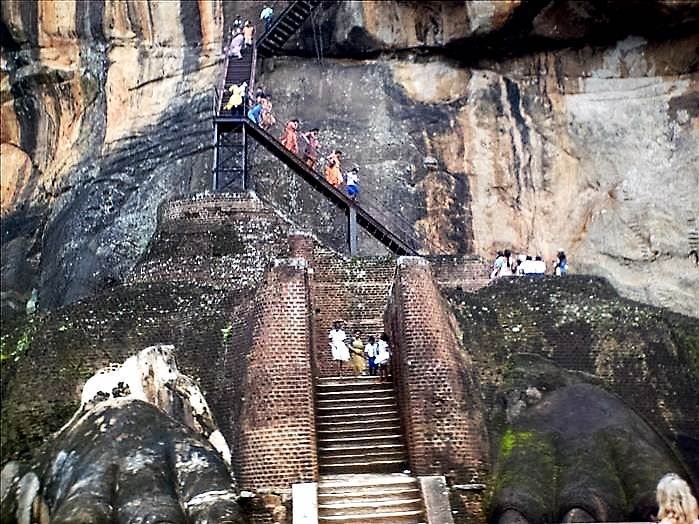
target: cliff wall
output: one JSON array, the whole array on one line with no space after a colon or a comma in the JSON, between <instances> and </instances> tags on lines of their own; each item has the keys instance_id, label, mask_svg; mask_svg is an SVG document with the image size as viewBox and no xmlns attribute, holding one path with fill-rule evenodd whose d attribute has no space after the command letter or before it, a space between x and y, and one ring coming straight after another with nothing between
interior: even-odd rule
<instances>
[{"instance_id":1,"label":"cliff wall","mask_svg":"<svg viewBox=\"0 0 699 524\"><path fill-rule=\"evenodd\" d=\"M363 195L393 212L394 227L413 228L432 252L473 253L490 257L493 251L506 246L551 257L559 247L570 252L572 270L604 275L627 296L695 315L699 273L687 254L698 247L697 100L697 3L660 0L620 3L521 1L502 2L341 1L325 3L285 48L288 56L265 61L261 81L272 96L280 120L297 115L305 126L320 126L324 150L343 148L348 163L360 164ZM221 38L236 13L257 20L259 5L254 2L209 2L67 1L58 3L11 0L2 4L2 297L5 313L20 312L32 289L37 288L42 309L66 304L121 280L143 253L154 230L157 206L165 198L209 187L211 160L210 108L219 73ZM331 238L340 230L332 211L260 155L258 189ZM373 241L361 242L367 253L381 252Z\"/></svg>"}]
</instances>

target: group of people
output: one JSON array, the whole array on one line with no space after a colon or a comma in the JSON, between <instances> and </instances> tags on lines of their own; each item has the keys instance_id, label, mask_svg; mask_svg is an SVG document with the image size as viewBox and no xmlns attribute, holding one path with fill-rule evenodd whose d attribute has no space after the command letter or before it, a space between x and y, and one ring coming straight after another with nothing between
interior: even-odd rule
<instances>
[{"instance_id":1,"label":"group of people","mask_svg":"<svg viewBox=\"0 0 699 524\"><path fill-rule=\"evenodd\" d=\"M269 130L275 125L277 121L272 109L272 103L269 95L265 92L263 87L259 86L255 93L254 102L247 113L247 117L265 130Z\"/></svg>"},{"instance_id":2,"label":"group of people","mask_svg":"<svg viewBox=\"0 0 699 524\"><path fill-rule=\"evenodd\" d=\"M498 251L492 267L491 275L491 279L515 275L535 277L543 277L547 272L547 265L541 256L524 255L522 254L514 256L510 250ZM558 252L557 257L552 263L553 270L552 273L558 276L562 276L568 274L568 264L565 252L561 250Z\"/></svg>"},{"instance_id":3,"label":"group of people","mask_svg":"<svg viewBox=\"0 0 699 524\"><path fill-rule=\"evenodd\" d=\"M318 127L304 132L300 132L300 120L292 119L286 122L280 141L290 152L300 157L306 165L338 190L345 188L348 197L353 200L357 200L359 193L359 167L355 165L344 173L342 167L343 152L335 149L322 159L320 153L321 148ZM254 95L248 92L247 81L239 85L232 85L228 88L230 95L224 109L230 111L243 111L251 121L268 131L276 124L270 97L262 87L258 87ZM250 20L243 21L238 15L233 22L230 44L223 50L229 58L242 59L244 50L254 45L255 28ZM265 24L265 32L271 27L273 11L269 6L265 6L260 15Z\"/></svg>"},{"instance_id":4,"label":"group of people","mask_svg":"<svg viewBox=\"0 0 699 524\"><path fill-rule=\"evenodd\" d=\"M248 19L243 22L241 16L237 15L233 22L230 35L231 36L230 43L224 50L225 54L230 58L243 59L242 54L243 50L253 46L253 41L256 30L252 21ZM260 13L260 19L264 24L265 32L270 30L272 24L274 13L273 9L265 4Z\"/></svg>"},{"instance_id":5,"label":"group of people","mask_svg":"<svg viewBox=\"0 0 699 524\"><path fill-rule=\"evenodd\" d=\"M243 51L253 46L253 40L255 32L255 28L253 24L250 20L246 20L244 23L240 17L236 17L236 18L231 29L231 37L229 45L223 50L228 58L243 59Z\"/></svg>"},{"instance_id":6,"label":"group of people","mask_svg":"<svg viewBox=\"0 0 699 524\"><path fill-rule=\"evenodd\" d=\"M362 340L360 332L355 332L354 337L349 337L344 331L340 322L335 321L329 335L331 353L333 360L337 361L339 366L339 373L341 377L344 363L349 362L357 375L367 374L371 376L380 376L382 380L389 380L389 372L390 350L386 333L382 333L377 341L374 336L368 336L366 345Z\"/></svg>"},{"instance_id":7,"label":"group of people","mask_svg":"<svg viewBox=\"0 0 699 524\"><path fill-rule=\"evenodd\" d=\"M305 164L313 171L320 172L320 151L319 128L314 128L304 132L299 132L300 122L297 118L286 122L280 141L290 152L302 158ZM334 150L323 159L324 164L322 173L326 181L338 190L345 186L347 194L352 200L356 200L359 194L359 167L355 165L348 171L343 172L342 165L343 153L339 150Z\"/></svg>"}]
</instances>

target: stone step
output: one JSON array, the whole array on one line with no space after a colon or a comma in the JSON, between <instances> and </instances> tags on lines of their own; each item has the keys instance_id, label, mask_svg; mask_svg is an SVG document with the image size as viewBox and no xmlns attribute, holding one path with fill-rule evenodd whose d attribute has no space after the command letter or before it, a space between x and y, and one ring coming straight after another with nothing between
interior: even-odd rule
<instances>
[{"instance_id":1,"label":"stone step","mask_svg":"<svg viewBox=\"0 0 699 524\"><path fill-rule=\"evenodd\" d=\"M344 446L338 445L332 445L324 447L319 446L317 451L321 454L333 453L343 454L341 453L353 454L359 454L363 451L367 450L367 446L364 444L359 445L348 445ZM404 444L401 442L397 442L393 443L378 443L371 446L372 449L382 452L387 451L396 451L404 448Z\"/></svg>"},{"instance_id":2,"label":"stone step","mask_svg":"<svg viewBox=\"0 0 699 524\"><path fill-rule=\"evenodd\" d=\"M391 412L395 415L397 412L397 406L395 402L391 403L385 402L387 403L373 404L369 406L352 405L346 406L317 406L316 409L319 415L335 415L344 414L351 415L360 419L367 415L375 415L379 413Z\"/></svg>"},{"instance_id":3,"label":"stone step","mask_svg":"<svg viewBox=\"0 0 699 524\"><path fill-rule=\"evenodd\" d=\"M318 486L320 490L358 489L367 488L373 489L378 487L383 488L387 488L413 486L417 487L417 480L415 477L401 473L395 474L358 474L322 475L319 480Z\"/></svg>"},{"instance_id":4,"label":"stone step","mask_svg":"<svg viewBox=\"0 0 699 524\"><path fill-rule=\"evenodd\" d=\"M368 509L372 509L376 512L395 512L417 510L421 510L421 498L403 498L405 499L368 500L364 501L323 503L318 505L320 515L326 515L330 512L335 515L350 515L364 512Z\"/></svg>"},{"instance_id":5,"label":"stone step","mask_svg":"<svg viewBox=\"0 0 699 524\"><path fill-rule=\"evenodd\" d=\"M400 423L400 419L396 416L391 417L369 417L358 419L351 419L336 421L317 421L317 427L319 431L329 431L338 430L336 431L355 429L367 429L384 426L389 426L399 427Z\"/></svg>"},{"instance_id":6,"label":"stone step","mask_svg":"<svg viewBox=\"0 0 699 524\"><path fill-rule=\"evenodd\" d=\"M336 515L319 517L319 523L324 522L342 522L359 524L360 523L385 524L416 524L420 523L423 516L423 510L410 510L412 511L394 512L370 512L351 515Z\"/></svg>"},{"instance_id":7,"label":"stone step","mask_svg":"<svg viewBox=\"0 0 699 524\"><path fill-rule=\"evenodd\" d=\"M344 377L337 376L317 378L316 381L316 386L320 388L330 388L345 387L349 389L357 387L369 387L382 386L380 387L392 386L389 382L383 381L377 376L359 375L361 376L356 376Z\"/></svg>"},{"instance_id":8,"label":"stone step","mask_svg":"<svg viewBox=\"0 0 699 524\"><path fill-rule=\"evenodd\" d=\"M317 434L321 436L320 439L330 438L334 435L340 436L344 435L348 436L359 435L365 435L368 433L372 435L379 433L400 433L400 427L396 425L389 426L387 425L378 425L374 427L364 425L358 427L342 429L333 428L327 429L317 428Z\"/></svg>"},{"instance_id":9,"label":"stone step","mask_svg":"<svg viewBox=\"0 0 699 524\"><path fill-rule=\"evenodd\" d=\"M372 462L393 461L403 463L407 462L407 457L404 450L396 450L398 451L384 452L378 451L370 453L346 454L325 454L320 456L321 461L321 465L330 464L352 464L364 462Z\"/></svg>"},{"instance_id":10,"label":"stone step","mask_svg":"<svg viewBox=\"0 0 699 524\"><path fill-rule=\"evenodd\" d=\"M376 388L356 389L343 389L339 387L336 390L334 387L330 388L325 388L316 394L317 398L320 399L340 397L351 393L353 395L370 395L383 394L394 395L394 389L390 387L386 387L386 383L378 383Z\"/></svg>"},{"instance_id":11,"label":"stone step","mask_svg":"<svg viewBox=\"0 0 699 524\"><path fill-rule=\"evenodd\" d=\"M333 500L337 499L346 500L364 500L368 498L382 500L392 497L403 497L414 498L419 496L420 492L419 488L408 485L405 487L387 487L383 488L369 487L364 487L363 491L358 488L334 488L333 491L325 491L319 488L318 495L319 500Z\"/></svg>"},{"instance_id":12,"label":"stone step","mask_svg":"<svg viewBox=\"0 0 699 524\"><path fill-rule=\"evenodd\" d=\"M398 415L396 409L390 410L374 411L370 413L363 413L362 417L355 413L335 413L319 414L316 416L316 420L319 424L326 423L337 423L345 421L354 422L362 420L373 420L383 418L394 418Z\"/></svg>"},{"instance_id":13,"label":"stone step","mask_svg":"<svg viewBox=\"0 0 699 524\"><path fill-rule=\"evenodd\" d=\"M395 405L396 401L395 396L391 394L382 394L375 396L369 396L362 398L354 398L356 396L355 395L347 395L353 398L317 399L316 408L341 407L366 408L375 405Z\"/></svg>"},{"instance_id":14,"label":"stone step","mask_svg":"<svg viewBox=\"0 0 699 524\"><path fill-rule=\"evenodd\" d=\"M356 446L361 447L365 447L373 445L384 445L389 443L383 441L395 441L402 442L402 435L399 433L374 435L354 437L332 438L326 438L318 439L318 447L323 450L323 445L343 445L343 447L352 447Z\"/></svg>"},{"instance_id":15,"label":"stone step","mask_svg":"<svg viewBox=\"0 0 699 524\"><path fill-rule=\"evenodd\" d=\"M367 473L378 473L382 472L389 473L404 471L407 465L406 461L402 460L363 460L359 462L324 462L319 461L319 468L322 474L332 473L339 474L344 473L348 474Z\"/></svg>"}]
</instances>

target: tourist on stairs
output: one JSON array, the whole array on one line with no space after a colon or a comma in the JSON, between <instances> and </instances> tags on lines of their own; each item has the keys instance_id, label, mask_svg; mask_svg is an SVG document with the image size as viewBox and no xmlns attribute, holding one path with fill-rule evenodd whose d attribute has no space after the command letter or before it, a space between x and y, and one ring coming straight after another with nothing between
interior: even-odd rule
<instances>
[{"instance_id":1,"label":"tourist on stairs","mask_svg":"<svg viewBox=\"0 0 699 524\"><path fill-rule=\"evenodd\" d=\"M358 181L358 177L359 167L354 165L350 171L346 175L346 180L347 192L350 199L354 201L357 199L359 191Z\"/></svg>"},{"instance_id":2,"label":"tourist on stairs","mask_svg":"<svg viewBox=\"0 0 699 524\"><path fill-rule=\"evenodd\" d=\"M343 363L350 360L350 353L345 341L348 338L345 333L341 328L340 321L333 322L333 328L330 332L329 336L330 342L330 347L333 360L338 361L339 367L339 376L342 376L343 367Z\"/></svg>"},{"instance_id":3,"label":"tourist on stairs","mask_svg":"<svg viewBox=\"0 0 699 524\"><path fill-rule=\"evenodd\" d=\"M390 354L388 342L388 337L386 333L383 333L380 338L377 344L377 348L375 360L375 364L378 365L381 380L389 380L389 366Z\"/></svg>"},{"instance_id":4,"label":"tourist on stairs","mask_svg":"<svg viewBox=\"0 0 699 524\"><path fill-rule=\"evenodd\" d=\"M336 188L339 188L343 182L343 178L341 170L342 151L336 150L327 157L327 163L325 169L325 179Z\"/></svg>"},{"instance_id":5,"label":"tourist on stairs","mask_svg":"<svg viewBox=\"0 0 699 524\"><path fill-rule=\"evenodd\" d=\"M267 5L265 5L260 14L260 19L263 20L265 27L265 32L269 31L271 26L274 12L272 8Z\"/></svg>"},{"instance_id":6,"label":"tourist on stairs","mask_svg":"<svg viewBox=\"0 0 699 524\"><path fill-rule=\"evenodd\" d=\"M368 342L364 349L369 369L369 376L377 376L378 367L375 361L375 358L377 354L377 345L374 336L368 336Z\"/></svg>"},{"instance_id":7,"label":"tourist on stairs","mask_svg":"<svg viewBox=\"0 0 699 524\"><path fill-rule=\"evenodd\" d=\"M365 368L365 363L363 351L364 349L364 345L360 337L360 333L357 331L354 335L351 345L351 358L352 366L355 371L356 375L360 375L364 372Z\"/></svg>"},{"instance_id":8,"label":"tourist on stairs","mask_svg":"<svg viewBox=\"0 0 699 524\"><path fill-rule=\"evenodd\" d=\"M242 49L244 41L244 37L241 31L236 33L231 42L230 51L230 56L237 59L242 59Z\"/></svg>"},{"instance_id":9,"label":"tourist on stairs","mask_svg":"<svg viewBox=\"0 0 699 524\"><path fill-rule=\"evenodd\" d=\"M319 129L315 128L301 135L304 140L305 140L306 144L304 155L304 161L312 171L314 170L318 160L320 145L318 138Z\"/></svg>"},{"instance_id":10,"label":"tourist on stairs","mask_svg":"<svg viewBox=\"0 0 699 524\"><path fill-rule=\"evenodd\" d=\"M246 48L253 46L253 39L255 32L255 28L250 20L246 20L245 24L242 29L242 33L244 37L244 43Z\"/></svg>"},{"instance_id":11,"label":"tourist on stairs","mask_svg":"<svg viewBox=\"0 0 699 524\"><path fill-rule=\"evenodd\" d=\"M268 130L272 128L276 123L276 119L273 114L272 109L272 104L268 97L263 97L259 100L262 107L262 115L260 124L263 129Z\"/></svg>"},{"instance_id":12,"label":"tourist on stairs","mask_svg":"<svg viewBox=\"0 0 699 524\"><path fill-rule=\"evenodd\" d=\"M258 102L249 110L247 114L248 118L256 124L260 126L261 120L261 116L263 108L262 104Z\"/></svg>"},{"instance_id":13,"label":"tourist on stairs","mask_svg":"<svg viewBox=\"0 0 699 524\"><path fill-rule=\"evenodd\" d=\"M299 121L296 119L292 119L286 123L285 128L283 134L280 139L282 144L290 151L294 154L298 156L298 144L297 131L299 127Z\"/></svg>"}]
</instances>

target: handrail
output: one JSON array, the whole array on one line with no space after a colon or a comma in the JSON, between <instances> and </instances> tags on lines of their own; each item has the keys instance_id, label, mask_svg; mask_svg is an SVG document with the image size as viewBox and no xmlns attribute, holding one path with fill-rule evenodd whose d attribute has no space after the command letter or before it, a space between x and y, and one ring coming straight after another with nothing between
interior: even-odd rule
<instances>
[{"instance_id":1,"label":"handrail","mask_svg":"<svg viewBox=\"0 0 699 524\"><path fill-rule=\"evenodd\" d=\"M375 209L370 212L363 202L358 202L352 199L341 190L336 188L318 173L312 170L295 154L291 152L279 142L276 138L248 119L244 119L244 124L250 131L252 135L262 139L274 148L277 157L298 173L301 172L305 173L309 182L332 199L336 205L340 205L346 209L353 208L357 209L357 217L360 222L383 229L392 237L391 242L397 244L399 248L407 253L417 253L418 243L413 235L401 228L389 228L386 224L391 222L384 214ZM377 220L376 215L383 215L384 220Z\"/></svg>"},{"instance_id":2,"label":"handrail","mask_svg":"<svg viewBox=\"0 0 699 524\"><path fill-rule=\"evenodd\" d=\"M218 98L216 105L216 114L220 114L225 88L225 83L226 77L228 70L229 58L227 53L225 53L225 49L230 47L232 43L233 37L231 37L228 46L224 46L224 56L225 56L223 68L223 73L221 76L220 86L220 90L217 94Z\"/></svg>"}]
</instances>

